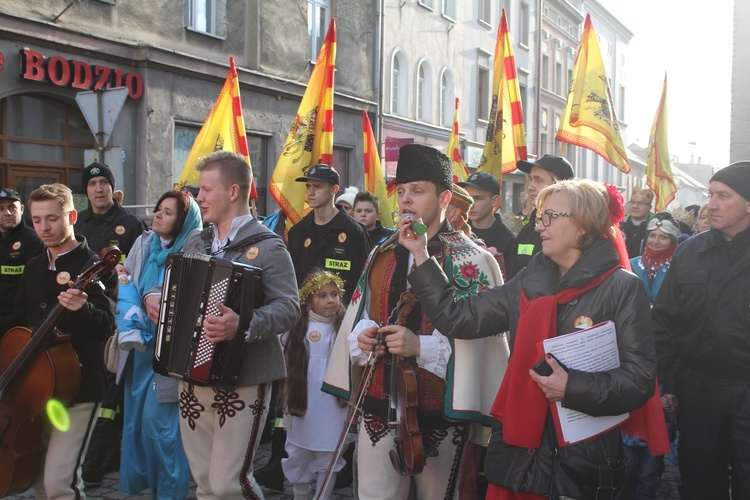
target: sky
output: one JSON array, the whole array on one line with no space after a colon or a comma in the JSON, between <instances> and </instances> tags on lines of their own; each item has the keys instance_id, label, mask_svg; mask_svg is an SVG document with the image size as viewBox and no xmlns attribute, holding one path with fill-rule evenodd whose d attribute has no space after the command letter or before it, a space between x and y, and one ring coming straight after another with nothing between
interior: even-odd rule
<instances>
[{"instance_id":1,"label":"sky","mask_svg":"<svg viewBox=\"0 0 750 500\"><path fill-rule=\"evenodd\" d=\"M626 0L598 0L633 33L626 61L628 76L626 95L625 122L628 126L626 142L646 146L661 94L665 71L668 79L668 124L669 140L668 149L671 156L678 155L680 163L689 163L691 154L702 157L702 163L718 168L728 165L730 122L733 0ZM597 20L592 18L596 30Z\"/></svg>"}]
</instances>

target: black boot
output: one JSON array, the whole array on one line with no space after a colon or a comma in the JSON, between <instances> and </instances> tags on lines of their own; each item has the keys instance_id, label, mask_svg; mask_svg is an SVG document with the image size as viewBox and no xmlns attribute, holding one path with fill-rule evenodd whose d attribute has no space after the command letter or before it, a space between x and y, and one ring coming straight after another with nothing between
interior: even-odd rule
<instances>
[{"instance_id":1,"label":"black boot","mask_svg":"<svg viewBox=\"0 0 750 500\"><path fill-rule=\"evenodd\" d=\"M121 441L120 426L118 420L109 420L108 418L107 423L104 427L103 440L104 447L101 460L101 471L102 475L119 470L120 462L120 451Z\"/></svg>"},{"instance_id":2,"label":"black boot","mask_svg":"<svg viewBox=\"0 0 750 500\"><path fill-rule=\"evenodd\" d=\"M103 436L104 432L102 426L103 419L97 419L82 466L82 478L84 482L90 485L99 485L102 481L102 457L104 449Z\"/></svg>"},{"instance_id":3,"label":"black boot","mask_svg":"<svg viewBox=\"0 0 750 500\"><path fill-rule=\"evenodd\" d=\"M344 488L352 485L353 479L353 455L355 447L355 443L350 443L342 455L346 462L344 467L337 473L334 489Z\"/></svg>"},{"instance_id":4,"label":"black boot","mask_svg":"<svg viewBox=\"0 0 750 500\"><path fill-rule=\"evenodd\" d=\"M273 429L271 444L271 456L266 465L258 469L254 472L254 476L257 483L267 488L280 491L284 490L284 476L281 464L282 458L287 458L288 456L285 450L286 433L284 427L277 427Z\"/></svg>"}]
</instances>

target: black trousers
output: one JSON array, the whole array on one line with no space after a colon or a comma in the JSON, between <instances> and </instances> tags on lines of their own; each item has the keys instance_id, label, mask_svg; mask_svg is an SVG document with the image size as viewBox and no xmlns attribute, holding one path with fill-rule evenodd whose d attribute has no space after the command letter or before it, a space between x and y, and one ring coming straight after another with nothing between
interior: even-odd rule
<instances>
[{"instance_id":1,"label":"black trousers","mask_svg":"<svg viewBox=\"0 0 750 500\"><path fill-rule=\"evenodd\" d=\"M677 418L679 431L678 462L681 478L681 498L685 500L728 499L730 483L728 465L731 465L731 487L733 500L750 499L750 385L722 385L699 378L690 373L682 376L676 387L680 405Z\"/></svg>"}]
</instances>

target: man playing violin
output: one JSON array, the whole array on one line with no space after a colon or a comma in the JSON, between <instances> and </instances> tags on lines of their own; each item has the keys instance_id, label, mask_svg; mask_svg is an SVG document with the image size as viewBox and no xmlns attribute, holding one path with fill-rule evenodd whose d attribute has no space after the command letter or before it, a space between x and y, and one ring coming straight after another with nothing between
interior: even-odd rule
<instances>
[{"instance_id":1,"label":"man playing violin","mask_svg":"<svg viewBox=\"0 0 750 500\"><path fill-rule=\"evenodd\" d=\"M34 486L39 493L45 493L48 498L85 498L81 476L81 466L105 388L103 359L99 345L114 332L114 311L117 298L117 281L114 271L108 271L102 281L104 287L94 285L84 291L69 287L78 276L100 259L88 246L85 237L75 235L73 227L78 215L74 208L71 190L62 184L50 184L41 186L29 195L29 208L34 229L46 248L45 252L27 262L15 300L13 314L0 317L0 330L4 333L14 326L32 326L41 324L58 302L64 309L56 328L69 335L80 364L81 374L80 388L67 411L70 418L70 427L66 432L48 426L42 433L42 442L47 448L42 471Z\"/></svg>"},{"instance_id":2,"label":"man playing violin","mask_svg":"<svg viewBox=\"0 0 750 500\"><path fill-rule=\"evenodd\" d=\"M505 336L497 335L482 343L455 341L440 334L422 310L417 297L410 293L406 278L414 262L408 251L391 238L372 251L348 309L334 348L323 390L340 397L356 401L360 368L367 364L369 355L377 357L371 382L361 389L364 393L357 449L358 493L360 499L407 499L413 480L418 498L456 498L463 454L474 424L486 427L491 421L489 411L507 365L508 347ZM502 284L501 273L494 258L459 231L454 230L445 219L445 211L452 197L452 165L448 157L429 146L413 144L400 148L396 180L402 224L408 225L407 218L425 224L430 251L443 265L458 293L469 294ZM416 421L407 422L408 431L413 433L416 424L419 440L410 439L403 433L405 415L412 414L412 407L405 412L403 393L397 395L391 380L402 379L407 372L414 372ZM403 446L407 438L413 449ZM416 457L415 468L408 465Z\"/></svg>"}]
</instances>

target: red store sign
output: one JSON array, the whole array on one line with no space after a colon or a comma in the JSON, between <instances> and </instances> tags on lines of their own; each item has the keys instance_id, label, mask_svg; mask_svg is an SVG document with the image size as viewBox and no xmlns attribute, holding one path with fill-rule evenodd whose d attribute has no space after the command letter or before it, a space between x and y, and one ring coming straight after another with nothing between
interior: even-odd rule
<instances>
[{"instance_id":1,"label":"red store sign","mask_svg":"<svg viewBox=\"0 0 750 500\"><path fill-rule=\"evenodd\" d=\"M127 87L129 98L138 99L143 95L143 80L138 72L126 72L122 70L100 65L93 65L74 59L68 60L60 56L55 56L47 58L39 52L28 49L20 50L21 58L20 77L25 80L36 81L46 81L54 85L85 90L100 90L118 87Z\"/></svg>"}]
</instances>

